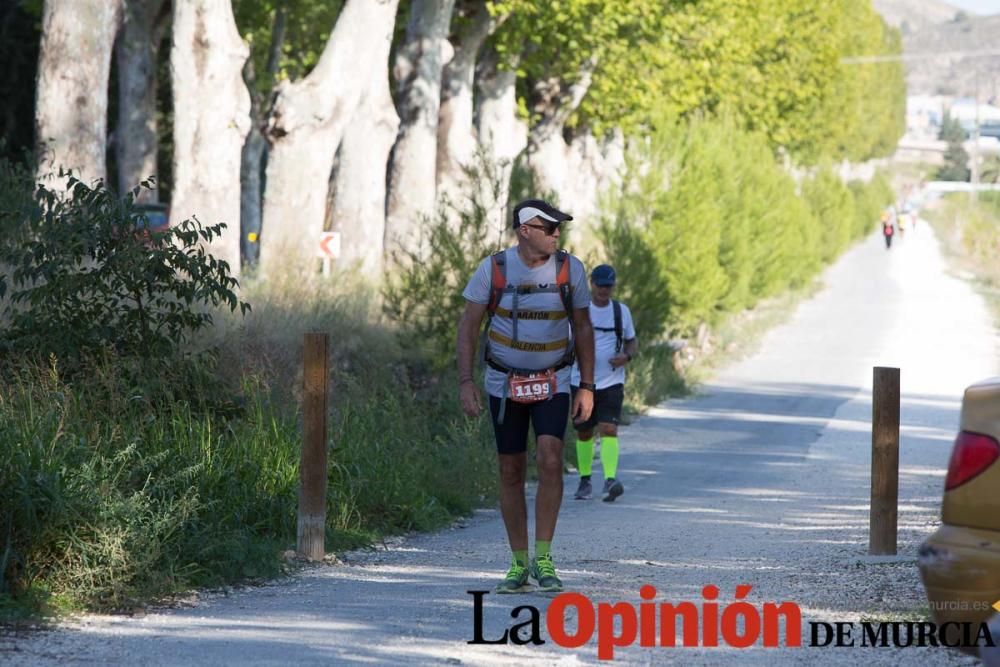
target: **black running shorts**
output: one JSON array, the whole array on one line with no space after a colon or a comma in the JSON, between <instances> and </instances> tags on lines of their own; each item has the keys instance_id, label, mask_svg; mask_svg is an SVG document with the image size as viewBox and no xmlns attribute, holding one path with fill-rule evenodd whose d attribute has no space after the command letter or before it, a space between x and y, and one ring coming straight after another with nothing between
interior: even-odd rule
<instances>
[{"instance_id":1,"label":"black running shorts","mask_svg":"<svg viewBox=\"0 0 1000 667\"><path fill-rule=\"evenodd\" d=\"M503 424L498 424L497 419L502 399L489 395L491 413L498 453L503 454L517 454L526 452L529 423L533 427L536 437L545 435L564 440L566 427L570 406L570 398L568 393L562 392L547 400L529 404L515 402L507 398Z\"/></svg>"},{"instance_id":2,"label":"black running shorts","mask_svg":"<svg viewBox=\"0 0 1000 667\"><path fill-rule=\"evenodd\" d=\"M599 389L595 392L593 409L590 418L585 422L573 424L575 431L592 430L600 423L618 425L620 421L624 397L624 384L617 384L603 389ZM574 398L579 387L575 386L571 388Z\"/></svg>"}]
</instances>

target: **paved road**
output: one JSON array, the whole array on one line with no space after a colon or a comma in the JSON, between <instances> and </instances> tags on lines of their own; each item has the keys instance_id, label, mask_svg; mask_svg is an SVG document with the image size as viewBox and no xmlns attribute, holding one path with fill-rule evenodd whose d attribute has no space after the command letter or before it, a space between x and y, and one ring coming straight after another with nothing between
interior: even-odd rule
<instances>
[{"instance_id":1,"label":"paved road","mask_svg":"<svg viewBox=\"0 0 1000 667\"><path fill-rule=\"evenodd\" d=\"M723 371L695 397L665 404L622 432L622 471L627 493L615 504L573 501L575 478L569 477L555 548L566 586L598 601L638 603L640 586L654 585L656 602L703 601L702 588L710 583L720 589L720 609L732 601L738 584L754 586L746 599L757 607L768 601L795 601L802 611L806 644L809 621L857 621L863 617L912 620L925 605L915 567L915 546L933 530L963 386L996 372L996 336L984 305L967 284L948 276L928 226L924 222L888 253L875 235L849 252L824 275L825 288L764 339L760 353ZM450 530L400 541L387 550L346 555L346 565L318 567L274 585L206 599L197 606L138 618L88 618L60 632L15 640L0 657L17 663L148 664L596 664L596 641L571 650L552 644L542 616L542 646L473 645L473 605L468 590L489 590L508 563L502 528L496 511L484 511ZM902 427L900 494L900 558L884 563L866 559L871 368L878 364L902 368ZM970 660L938 649L848 648L645 648L635 645L615 652L622 664L970 664ZM515 605L535 605L544 615L551 595L485 596L483 637L497 639L510 624Z\"/></svg>"}]
</instances>

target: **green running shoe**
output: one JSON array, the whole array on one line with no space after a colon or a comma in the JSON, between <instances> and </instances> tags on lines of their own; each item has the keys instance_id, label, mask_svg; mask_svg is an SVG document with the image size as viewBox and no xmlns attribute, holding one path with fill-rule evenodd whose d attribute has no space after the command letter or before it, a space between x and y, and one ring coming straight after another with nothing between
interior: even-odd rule
<instances>
[{"instance_id":1,"label":"green running shoe","mask_svg":"<svg viewBox=\"0 0 1000 667\"><path fill-rule=\"evenodd\" d=\"M538 583L538 590L542 592L559 592L563 590L563 586L561 581L556 574L554 565L551 554L545 554L532 560L531 565L531 577L535 579Z\"/></svg>"},{"instance_id":2,"label":"green running shoe","mask_svg":"<svg viewBox=\"0 0 1000 667\"><path fill-rule=\"evenodd\" d=\"M510 594L523 592L527 588L529 573L528 568L520 564L516 561L513 561L505 577L496 587L495 592L502 594Z\"/></svg>"}]
</instances>

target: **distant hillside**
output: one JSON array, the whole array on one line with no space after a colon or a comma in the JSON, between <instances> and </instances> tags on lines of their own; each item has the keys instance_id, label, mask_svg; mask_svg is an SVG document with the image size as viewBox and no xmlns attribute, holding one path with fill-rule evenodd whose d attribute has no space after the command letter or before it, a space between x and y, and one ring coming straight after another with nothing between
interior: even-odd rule
<instances>
[{"instance_id":1,"label":"distant hillside","mask_svg":"<svg viewBox=\"0 0 1000 667\"><path fill-rule=\"evenodd\" d=\"M969 58L958 56L948 56L931 59L911 60L907 62L907 82L910 94L939 94L971 97L975 94L976 76L978 72L981 99L996 98L1000 91L1000 54L986 57ZM984 16L970 16L960 21L950 21L926 27L904 36L904 52L909 55L932 53L990 51L1000 51L1000 15Z\"/></svg>"},{"instance_id":2,"label":"distant hillside","mask_svg":"<svg viewBox=\"0 0 1000 667\"><path fill-rule=\"evenodd\" d=\"M873 0L873 6L889 24L901 29L904 35L929 26L952 20L959 10L955 7L942 0Z\"/></svg>"}]
</instances>

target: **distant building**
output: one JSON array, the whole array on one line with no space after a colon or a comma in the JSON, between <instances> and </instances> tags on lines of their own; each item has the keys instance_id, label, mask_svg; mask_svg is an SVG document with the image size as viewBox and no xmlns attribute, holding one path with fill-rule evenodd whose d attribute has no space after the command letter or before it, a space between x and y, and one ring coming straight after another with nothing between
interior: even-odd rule
<instances>
[{"instance_id":1,"label":"distant building","mask_svg":"<svg viewBox=\"0 0 1000 667\"><path fill-rule=\"evenodd\" d=\"M964 129L970 134L974 131L977 119L977 106L975 100L968 98L957 98L952 100L949 106L949 112L951 116L959 121ZM991 104L981 103L978 106L978 119L981 135L983 126L1000 126L1000 108Z\"/></svg>"}]
</instances>

